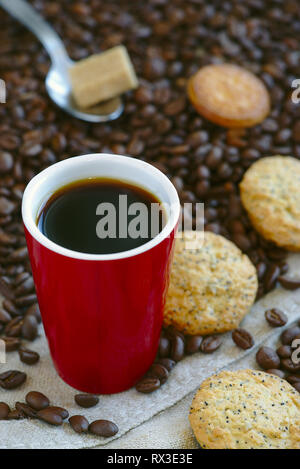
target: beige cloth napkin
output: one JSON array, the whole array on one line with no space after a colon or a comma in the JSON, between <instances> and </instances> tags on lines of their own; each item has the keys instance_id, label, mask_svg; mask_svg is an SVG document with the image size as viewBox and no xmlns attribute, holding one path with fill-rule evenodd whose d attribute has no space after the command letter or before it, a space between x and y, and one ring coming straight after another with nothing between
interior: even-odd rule
<instances>
[{"instance_id":1,"label":"beige cloth napkin","mask_svg":"<svg viewBox=\"0 0 300 469\"><path fill-rule=\"evenodd\" d=\"M175 367L168 382L153 394L147 395L140 394L134 389L115 395L101 396L97 407L90 409L80 409L74 402L75 390L66 385L56 374L50 358L46 341L41 329L39 338L30 347L40 353L41 359L38 365L31 367L24 365L20 362L16 352L8 354L8 363L0 366L1 371L12 369L25 370L28 374L28 380L20 389L12 391L0 390L0 401L5 401L12 405L17 401L23 401L28 390L38 390L44 392L54 405L66 407L71 415L83 414L91 421L97 419L109 419L118 424L120 431L111 441L89 435L77 435L66 422L62 427L55 428L34 420L0 422L0 448L84 448L100 446L108 448L185 448L195 447L195 443L188 425L187 415L192 393L204 378L223 368L232 366L239 368L254 367L255 350L263 342L269 340L277 340L278 330L270 328L264 318L264 311L270 307L280 307L289 315L289 324L300 317L300 289L293 292L277 289L256 303L243 322L243 326L252 333L256 340L255 348L249 351L241 351L232 343L231 334L225 335L222 347L212 355L199 354L186 358ZM299 276L300 268L300 255L291 255L290 260L291 271L289 275ZM179 405L166 412L160 413L180 401ZM151 420L138 428L137 427L150 419Z\"/></svg>"}]
</instances>

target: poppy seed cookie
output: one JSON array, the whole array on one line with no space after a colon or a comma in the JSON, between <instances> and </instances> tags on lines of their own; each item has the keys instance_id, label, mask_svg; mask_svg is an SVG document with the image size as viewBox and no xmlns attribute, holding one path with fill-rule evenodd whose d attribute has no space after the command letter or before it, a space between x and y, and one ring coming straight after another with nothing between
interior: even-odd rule
<instances>
[{"instance_id":1,"label":"poppy seed cookie","mask_svg":"<svg viewBox=\"0 0 300 469\"><path fill-rule=\"evenodd\" d=\"M282 156L264 157L253 164L246 172L240 185L241 199L244 206L255 229L266 239L272 241L277 245L292 251L300 251L300 161L292 157Z\"/></svg>"},{"instance_id":2,"label":"poppy seed cookie","mask_svg":"<svg viewBox=\"0 0 300 469\"><path fill-rule=\"evenodd\" d=\"M224 371L205 380L195 395L190 410L189 420L195 435L202 448L209 449L300 449L300 395L290 384L274 375L247 369L232 372Z\"/></svg>"},{"instance_id":3,"label":"poppy seed cookie","mask_svg":"<svg viewBox=\"0 0 300 469\"><path fill-rule=\"evenodd\" d=\"M187 230L181 239L176 240L174 259L164 313L164 325L172 325L178 330L191 335L205 335L224 332L237 328L243 318L249 310L255 299L258 285L255 268L247 256L242 253L234 244L223 237L206 231L203 245L196 249L187 249L186 243L190 238Z\"/></svg>"}]
</instances>

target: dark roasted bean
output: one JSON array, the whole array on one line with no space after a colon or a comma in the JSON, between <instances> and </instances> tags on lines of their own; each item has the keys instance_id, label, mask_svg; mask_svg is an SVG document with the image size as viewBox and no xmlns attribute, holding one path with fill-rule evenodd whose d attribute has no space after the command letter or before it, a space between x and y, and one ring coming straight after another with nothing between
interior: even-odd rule
<instances>
[{"instance_id":1,"label":"dark roasted bean","mask_svg":"<svg viewBox=\"0 0 300 469\"><path fill-rule=\"evenodd\" d=\"M64 408L57 406L50 406L46 408L50 410L48 411L54 412L61 416L62 419L64 420L69 417L69 412Z\"/></svg>"},{"instance_id":2,"label":"dark roasted bean","mask_svg":"<svg viewBox=\"0 0 300 469\"><path fill-rule=\"evenodd\" d=\"M266 370L267 373L278 376L279 378L284 379L285 375L285 374L282 370L278 369L270 369Z\"/></svg>"},{"instance_id":3,"label":"dark roasted bean","mask_svg":"<svg viewBox=\"0 0 300 469\"><path fill-rule=\"evenodd\" d=\"M164 366L168 371L169 372L173 369L176 364L176 362L175 361L168 358L161 358L157 360L156 363L158 363Z\"/></svg>"},{"instance_id":4,"label":"dark roasted bean","mask_svg":"<svg viewBox=\"0 0 300 469\"><path fill-rule=\"evenodd\" d=\"M163 358L168 357L170 354L170 342L168 338L166 337L161 337L160 340L159 346L159 350L158 352L160 357Z\"/></svg>"},{"instance_id":5,"label":"dark roasted bean","mask_svg":"<svg viewBox=\"0 0 300 469\"><path fill-rule=\"evenodd\" d=\"M178 335L176 335L171 341L171 358L176 362L180 361L183 358L184 354L184 347L185 349L184 340Z\"/></svg>"},{"instance_id":6,"label":"dark roasted bean","mask_svg":"<svg viewBox=\"0 0 300 469\"><path fill-rule=\"evenodd\" d=\"M25 382L27 377L25 373L15 370L11 370L0 374L0 386L4 389L11 390L19 387Z\"/></svg>"},{"instance_id":7,"label":"dark roasted bean","mask_svg":"<svg viewBox=\"0 0 300 469\"><path fill-rule=\"evenodd\" d=\"M267 271L264 277L264 286L266 290L266 291L270 291L274 286L275 285L279 275L280 275L280 268L275 264L271 264L267 269Z\"/></svg>"},{"instance_id":8,"label":"dark roasted bean","mask_svg":"<svg viewBox=\"0 0 300 469\"><path fill-rule=\"evenodd\" d=\"M279 276L278 279L279 282L285 289L290 290L294 290L300 288L300 280L298 280L282 277L284 276Z\"/></svg>"},{"instance_id":9,"label":"dark roasted bean","mask_svg":"<svg viewBox=\"0 0 300 469\"><path fill-rule=\"evenodd\" d=\"M0 308L0 322L1 324L5 324L9 323L12 319L10 314L5 310L2 308Z\"/></svg>"},{"instance_id":10,"label":"dark roasted bean","mask_svg":"<svg viewBox=\"0 0 300 469\"><path fill-rule=\"evenodd\" d=\"M37 417L47 423L51 425L58 426L62 425L63 421L63 419L61 415L55 409L51 407L47 407L47 408L41 410L37 412Z\"/></svg>"},{"instance_id":11,"label":"dark roasted bean","mask_svg":"<svg viewBox=\"0 0 300 469\"><path fill-rule=\"evenodd\" d=\"M86 433L88 430L89 425L88 420L83 416L79 415L75 415L69 418L69 422L71 426L76 433Z\"/></svg>"},{"instance_id":12,"label":"dark roasted bean","mask_svg":"<svg viewBox=\"0 0 300 469\"><path fill-rule=\"evenodd\" d=\"M206 353L204 354L209 354L214 352L221 346L222 342L221 338L218 336L208 336L203 339L203 340L200 347L201 352Z\"/></svg>"},{"instance_id":13,"label":"dark roasted bean","mask_svg":"<svg viewBox=\"0 0 300 469\"><path fill-rule=\"evenodd\" d=\"M34 391L32 391L27 394L25 399L27 404L33 409L38 411L46 408L49 407L50 403L49 399L46 396L40 392Z\"/></svg>"},{"instance_id":14,"label":"dark roasted bean","mask_svg":"<svg viewBox=\"0 0 300 469\"><path fill-rule=\"evenodd\" d=\"M89 394L76 394L74 398L76 403L81 407L86 408L88 408L96 406L99 402L99 397L95 395Z\"/></svg>"},{"instance_id":15,"label":"dark roasted bean","mask_svg":"<svg viewBox=\"0 0 300 469\"><path fill-rule=\"evenodd\" d=\"M150 368L147 373L147 376L157 378L159 379L161 384L163 384L167 381L169 374L168 370L163 365L158 363L154 363Z\"/></svg>"},{"instance_id":16,"label":"dark roasted bean","mask_svg":"<svg viewBox=\"0 0 300 469\"><path fill-rule=\"evenodd\" d=\"M300 383L300 375L290 375L286 377L286 379L289 383L293 385L297 383Z\"/></svg>"},{"instance_id":17,"label":"dark roasted bean","mask_svg":"<svg viewBox=\"0 0 300 469\"><path fill-rule=\"evenodd\" d=\"M36 338L38 331L38 324L36 319L34 315L26 315L23 321L21 333L23 338L32 341Z\"/></svg>"},{"instance_id":18,"label":"dark roasted bean","mask_svg":"<svg viewBox=\"0 0 300 469\"><path fill-rule=\"evenodd\" d=\"M17 410L25 416L31 418L36 418L36 411L26 404L25 403L17 402L15 406Z\"/></svg>"},{"instance_id":19,"label":"dark roasted bean","mask_svg":"<svg viewBox=\"0 0 300 469\"><path fill-rule=\"evenodd\" d=\"M25 418L24 412L16 409L9 412L7 419L10 420L21 420Z\"/></svg>"},{"instance_id":20,"label":"dark roasted bean","mask_svg":"<svg viewBox=\"0 0 300 469\"><path fill-rule=\"evenodd\" d=\"M278 347L276 351L279 357L282 358L290 358L292 354L293 350L292 350L291 346L287 345L283 345L279 347Z\"/></svg>"},{"instance_id":21,"label":"dark roasted bean","mask_svg":"<svg viewBox=\"0 0 300 469\"><path fill-rule=\"evenodd\" d=\"M110 421L104 420L96 420L89 425L89 432L95 435L103 437L109 437L113 436L118 433L119 429L118 429L117 425Z\"/></svg>"},{"instance_id":22,"label":"dark roasted bean","mask_svg":"<svg viewBox=\"0 0 300 469\"><path fill-rule=\"evenodd\" d=\"M236 345L241 348L245 350L252 348L254 344L254 341L252 335L247 331L244 329L240 328L235 330L232 333L232 338Z\"/></svg>"},{"instance_id":23,"label":"dark roasted bean","mask_svg":"<svg viewBox=\"0 0 300 469\"><path fill-rule=\"evenodd\" d=\"M1 341L2 339L5 343L6 348L6 352L10 352L18 350L21 344L21 342L19 338L11 337L1 337Z\"/></svg>"},{"instance_id":24,"label":"dark roasted bean","mask_svg":"<svg viewBox=\"0 0 300 469\"><path fill-rule=\"evenodd\" d=\"M18 337L21 335L22 327L24 320L22 316L17 316L9 322L6 326L5 329L5 333L7 337Z\"/></svg>"},{"instance_id":25,"label":"dark roasted bean","mask_svg":"<svg viewBox=\"0 0 300 469\"><path fill-rule=\"evenodd\" d=\"M145 394L150 393L156 390L160 387L160 380L157 378L148 377L150 378L145 377L147 378L142 378L136 385L136 389L138 392L145 393Z\"/></svg>"},{"instance_id":26,"label":"dark roasted bean","mask_svg":"<svg viewBox=\"0 0 300 469\"><path fill-rule=\"evenodd\" d=\"M36 319L38 323L41 323L41 316L39 307L38 303L34 303L26 310L26 314L24 315L28 316L31 315L35 316Z\"/></svg>"},{"instance_id":27,"label":"dark roasted bean","mask_svg":"<svg viewBox=\"0 0 300 469\"><path fill-rule=\"evenodd\" d=\"M6 420L10 412L10 408L9 407L6 403L2 402L0 402L0 420Z\"/></svg>"},{"instance_id":28,"label":"dark roasted bean","mask_svg":"<svg viewBox=\"0 0 300 469\"><path fill-rule=\"evenodd\" d=\"M285 358L281 360L281 364L282 368L286 370L291 373L296 373L300 371L300 363L296 363L290 358Z\"/></svg>"},{"instance_id":29,"label":"dark roasted bean","mask_svg":"<svg viewBox=\"0 0 300 469\"><path fill-rule=\"evenodd\" d=\"M273 327L281 327L285 325L287 323L288 319L285 313L277 308L273 308L266 311L265 312L265 317L268 323Z\"/></svg>"},{"instance_id":30,"label":"dark roasted bean","mask_svg":"<svg viewBox=\"0 0 300 469\"><path fill-rule=\"evenodd\" d=\"M271 369L276 369L280 367L280 360L276 352L276 351L269 347L263 346L258 351L256 355L256 360L257 362L261 367L262 368L266 370Z\"/></svg>"},{"instance_id":31,"label":"dark roasted bean","mask_svg":"<svg viewBox=\"0 0 300 469\"><path fill-rule=\"evenodd\" d=\"M300 335L300 327L296 326L294 326L285 330L281 335L281 341L283 345L290 345L297 336Z\"/></svg>"},{"instance_id":32,"label":"dark roasted bean","mask_svg":"<svg viewBox=\"0 0 300 469\"><path fill-rule=\"evenodd\" d=\"M185 353L189 355L189 354L193 354L199 351L203 338L200 336L196 336L188 336L186 339L185 349Z\"/></svg>"},{"instance_id":33,"label":"dark roasted bean","mask_svg":"<svg viewBox=\"0 0 300 469\"><path fill-rule=\"evenodd\" d=\"M36 364L39 360L40 359L40 355L36 352L23 347L20 347L18 351L21 362L22 362L28 365L32 365Z\"/></svg>"}]
</instances>

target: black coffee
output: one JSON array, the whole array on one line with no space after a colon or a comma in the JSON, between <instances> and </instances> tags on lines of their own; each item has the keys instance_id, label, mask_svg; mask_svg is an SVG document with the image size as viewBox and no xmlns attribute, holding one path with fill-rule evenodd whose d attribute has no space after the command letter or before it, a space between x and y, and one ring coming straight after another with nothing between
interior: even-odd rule
<instances>
[{"instance_id":1,"label":"black coffee","mask_svg":"<svg viewBox=\"0 0 300 469\"><path fill-rule=\"evenodd\" d=\"M142 188L120 180L96 178L77 181L67 185L56 191L42 208L37 221L38 228L48 238L54 242L66 248L84 253L97 254L110 254L129 250L144 244L157 235L165 225L166 219L164 210L159 206L160 202L153 194Z\"/></svg>"}]
</instances>

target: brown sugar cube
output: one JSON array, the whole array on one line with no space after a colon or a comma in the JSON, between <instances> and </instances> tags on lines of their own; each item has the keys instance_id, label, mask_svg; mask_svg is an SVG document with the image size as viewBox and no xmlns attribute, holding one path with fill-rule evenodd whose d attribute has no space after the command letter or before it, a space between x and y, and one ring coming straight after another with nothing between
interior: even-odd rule
<instances>
[{"instance_id":1,"label":"brown sugar cube","mask_svg":"<svg viewBox=\"0 0 300 469\"><path fill-rule=\"evenodd\" d=\"M95 54L78 62L73 66L69 70L73 94L76 101L80 107L89 107L101 102L115 97L138 86L138 81L132 64L126 48L122 44L99 54Z\"/></svg>"},{"instance_id":2,"label":"brown sugar cube","mask_svg":"<svg viewBox=\"0 0 300 469\"><path fill-rule=\"evenodd\" d=\"M199 113L209 120L225 127L250 127L262 122L270 111L270 96L263 82L252 73L241 67L231 64L219 64L215 65L209 65L202 68L193 76L189 79L188 86L188 94L191 101L194 106Z\"/></svg>"}]
</instances>

